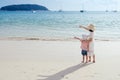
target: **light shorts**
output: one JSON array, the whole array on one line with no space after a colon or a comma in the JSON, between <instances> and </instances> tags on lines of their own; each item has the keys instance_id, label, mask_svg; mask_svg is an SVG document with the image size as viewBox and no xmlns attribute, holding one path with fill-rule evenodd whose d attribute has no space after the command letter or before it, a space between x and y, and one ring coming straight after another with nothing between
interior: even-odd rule
<instances>
[{"instance_id":1,"label":"light shorts","mask_svg":"<svg viewBox=\"0 0 120 80\"><path fill-rule=\"evenodd\" d=\"M89 56L93 56L94 54L94 42L93 41L89 43L89 49L88 54Z\"/></svg>"},{"instance_id":2,"label":"light shorts","mask_svg":"<svg viewBox=\"0 0 120 80\"><path fill-rule=\"evenodd\" d=\"M94 55L94 51L88 51L88 56L93 56Z\"/></svg>"}]
</instances>

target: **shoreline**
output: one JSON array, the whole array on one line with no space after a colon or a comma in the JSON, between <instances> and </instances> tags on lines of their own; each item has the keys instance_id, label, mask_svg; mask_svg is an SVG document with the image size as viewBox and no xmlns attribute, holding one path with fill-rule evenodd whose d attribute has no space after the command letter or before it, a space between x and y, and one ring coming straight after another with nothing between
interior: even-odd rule
<instances>
[{"instance_id":1,"label":"shoreline","mask_svg":"<svg viewBox=\"0 0 120 80\"><path fill-rule=\"evenodd\" d=\"M50 38L52 37L45 38L41 37L43 38L39 37L0 37L0 40L10 40L21 41L28 40L33 41L31 40L36 41L77 41L73 38ZM95 41L120 41L120 39L95 39Z\"/></svg>"}]
</instances>

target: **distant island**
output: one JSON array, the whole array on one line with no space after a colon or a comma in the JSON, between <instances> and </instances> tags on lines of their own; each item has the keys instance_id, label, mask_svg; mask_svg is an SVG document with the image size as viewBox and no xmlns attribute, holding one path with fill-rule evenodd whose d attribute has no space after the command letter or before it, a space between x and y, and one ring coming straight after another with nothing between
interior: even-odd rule
<instances>
[{"instance_id":1,"label":"distant island","mask_svg":"<svg viewBox=\"0 0 120 80\"><path fill-rule=\"evenodd\" d=\"M32 11L37 10L48 11L48 8L45 7L40 5L34 4L19 4L15 5L10 5L1 7L0 10L11 11Z\"/></svg>"}]
</instances>

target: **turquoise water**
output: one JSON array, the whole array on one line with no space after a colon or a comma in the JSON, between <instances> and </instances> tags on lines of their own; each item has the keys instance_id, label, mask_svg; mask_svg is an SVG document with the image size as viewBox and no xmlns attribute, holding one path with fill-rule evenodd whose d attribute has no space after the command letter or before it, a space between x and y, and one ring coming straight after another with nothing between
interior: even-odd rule
<instances>
[{"instance_id":1,"label":"turquoise water","mask_svg":"<svg viewBox=\"0 0 120 80\"><path fill-rule=\"evenodd\" d=\"M52 39L57 38L64 39L68 38L72 38L75 36L81 36L81 34L89 34L88 32L82 29L78 28L79 25L83 25L85 26L91 23L95 25L96 26L95 37L97 39L120 39L120 12L84 12L84 13L68 11L64 12L51 12L53 11L40 12L40 11L33 13L30 11L12 11L14 12L6 11L0 11L0 37L25 37L46 38L44 39L50 38Z\"/></svg>"}]
</instances>

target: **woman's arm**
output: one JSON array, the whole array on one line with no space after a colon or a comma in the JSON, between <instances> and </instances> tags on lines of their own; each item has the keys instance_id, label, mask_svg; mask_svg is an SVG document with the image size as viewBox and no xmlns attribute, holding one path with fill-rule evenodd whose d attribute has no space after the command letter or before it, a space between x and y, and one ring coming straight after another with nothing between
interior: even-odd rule
<instances>
[{"instance_id":1,"label":"woman's arm","mask_svg":"<svg viewBox=\"0 0 120 80\"><path fill-rule=\"evenodd\" d=\"M80 25L79 28L82 28L89 31L89 29L85 27Z\"/></svg>"}]
</instances>

